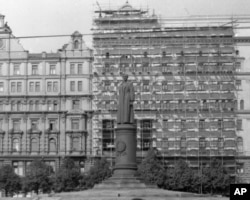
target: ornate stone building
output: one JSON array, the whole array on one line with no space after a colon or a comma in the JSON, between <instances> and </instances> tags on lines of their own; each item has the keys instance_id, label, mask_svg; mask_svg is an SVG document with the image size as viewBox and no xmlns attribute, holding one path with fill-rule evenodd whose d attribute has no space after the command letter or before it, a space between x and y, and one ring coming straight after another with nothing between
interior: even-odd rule
<instances>
[{"instance_id":1,"label":"ornate stone building","mask_svg":"<svg viewBox=\"0 0 250 200\"><path fill-rule=\"evenodd\" d=\"M114 157L114 132L116 125L117 87L120 81L122 73L127 73L134 85L136 92L136 100L134 104L137 127L137 152L138 160L142 159L150 147L157 148L166 164L171 166L180 158L185 159L191 167L202 172L203 166L209 165L213 158L219 159L227 169L231 171L232 175L250 181L249 147L248 142L250 138L248 133L249 129L248 123L250 106L249 101L250 94L249 69L249 37L243 38L236 36L236 32L245 31L235 25L229 16L181 18L160 19L154 14L149 14L148 10L133 8L128 2L120 8L101 8L95 12L93 31L93 43L95 58L93 69L93 92L94 96L93 105L94 114L93 119L93 153L98 156ZM237 23L241 25L241 21L250 19L245 16L238 18Z\"/></svg>"},{"instance_id":2,"label":"ornate stone building","mask_svg":"<svg viewBox=\"0 0 250 200\"><path fill-rule=\"evenodd\" d=\"M0 112L0 164L12 164L19 175L25 175L26 168L34 158L41 158L55 169L60 164L60 160L65 157L71 157L80 163L83 169L86 158L90 153L90 147L91 139L89 136L91 126L88 117L91 112L91 75L92 51L86 47L81 34L77 31L72 34L69 43L65 45L55 53L41 53L35 54L27 52L12 34L11 30L4 22L4 16L0 14Z\"/></svg>"}]
</instances>

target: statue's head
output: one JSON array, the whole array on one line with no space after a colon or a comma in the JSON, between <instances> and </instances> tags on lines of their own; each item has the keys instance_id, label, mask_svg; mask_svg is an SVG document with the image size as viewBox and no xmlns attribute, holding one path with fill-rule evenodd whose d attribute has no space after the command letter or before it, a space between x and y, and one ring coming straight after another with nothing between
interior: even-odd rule
<instances>
[{"instance_id":1,"label":"statue's head","mask_svg":"<svg viewBox=\"0 0 250 200\"><path fill-rule=\"evenodd\" d=\"M127 74L123 74L122 76L124 81L127 81L128 79L128 75Z\"/></svg>"}]
</instances>

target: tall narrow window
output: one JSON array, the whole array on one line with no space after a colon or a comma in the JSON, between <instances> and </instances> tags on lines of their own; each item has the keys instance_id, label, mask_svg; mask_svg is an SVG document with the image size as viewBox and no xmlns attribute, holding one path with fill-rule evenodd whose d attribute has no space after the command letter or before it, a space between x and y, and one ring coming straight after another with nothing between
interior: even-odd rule
<instances>
[{"instance_id":1,"label":"tall narrow window","mask_svg":"<svg viewBox=\"0 0 250 200\"><path fill-rule=\"evenodd\" d=\"M237 119L236 123L237 121L237 130L242 130L242 119Z\"/></svg>"},{"instance_id":2,"label":"tall narrow window","mask_svg":"<svg viewBox=\"0 0 250 200\"><path fill-rule=\"evenodd\" d=\"M18 93L22 92L22 83L21 82L17 82L17 92L20 92Z\"/></svg>"},{"instance_id":3,"label":"tall narrow window","mask_svg":"<svg viewBox=\"0 0 250 200\"><path fill-rule=\"evenodd\" d=\"M72 150L75 151L79 151L80 149L80 141L79 137L73 137L72 140Z\"/></svg>"},{"instance_id":4,"label":"tall narrow window","mask_svg":"<svg viewBox=\"0 0 250 200\"><path fill-rule=\"evenodd\" d=\"M78 91L82 91L83 87L82 89L82 81L78 81Z\"/></svg>"},{"instance_id":5,"label":"tall narrow window","mask_svg":"<svg viewBox=\"0 0 250 200\"><path fill-rule=\"evenodd\" d=\"M4 92L4 83L2 82L0 82L0 92Z\"/></svg>"},{"instance_id":6,"label":"tall narrow window","mask_svg":"<svg viewBox=\"0 0 250 200\"><path fill-rule=\"evenodd\" d=\"M79 42L80 41L76 40L74 42L74 49L79 49Z\"/></svg>"},{"instance_id":7,"label":"tall narrow window","mask_svg":"<svg viewBox=\"0 0 250 200\"><path fill-rule=\"evenodd\" d=\"M36 82L35 85L35 92L40 92L40 82Z\"/></svg>"},{"instance_id":8,"label":"tall narrow window","mask_svg":"<svg viewBox=\"0 0 250 200\"><path fill-rule=\"evenodd\" d=\"M55 120L50 120L49 123L49 130L55 130L55 126L56 122Z\"/></svg>"},{"instance_id":9,"label":"tall narrow window","mask_svg":"<svg viewBox=\"0 0 250 200\"><path fill-rule=\"evenodd\" d=\"M152 120L142 120L141 123L141 146L142 150L147 151L151 146L152 137L151 139L152 126Z\"/></svg>"},{"instance_id":10,"label":"tall narrow window","mask_svg":"<svg viewBox=\"0 0 250 200\"><path fill-rule=\"evenodd\" d=\"M30 92L34 92L34 82L30 82L29 85L29 90Z\"/></svg>"},{"instance_id":11,"label":"tall narrow window","mask_svg":"<svg viewBox=\"0 0 250 200\"><path fill-rule=\"evenodd\" d=\"M19 139L15 138L12 140L12 151L15 152L19 152L20 150L20 144Z\"/></svg>"},{"instance_id":12,"label":"tall narrow window","mask_svg":"<svg viewBox=\"0 0 250 200\"><path fill-rule=\"evenodd\" d=\"M31 139L31 152L37 152L38 150L38 142L36 138L32 138L34 139Z\"/></svg>"},{"instance_id":13,"label":"tall narrow window","mask_svg":"<svg viewBox=\"0 0 250 200\"><path fill-rule=\"evenodd\" d=\"M82 64L79 64L77 65L78 69L77 67L78 71L78 74L82 74L83 73L82 69L83 70L82 66L83 68Z\"/></svg>"},{"instance_id":14,"label":"tall narrow window","mask_svg":"<svg viewBox=\"0 0 250 200\"><path fill-rule=\"evenodd\" d=\"M38 65L32 65L32 75L38 75Z\"/></svg>"},{"instance_id":15,"label":"tall narrow window","mask_svg":"<svg viewBox=\"0 0 250 200\"><path fill-rule=\"evenodd\" d=\"M75 64L70 64L70 74L75 74Z\"/></svg>"},{"instance_id":16,"label":"tall narrow window","mask_svg":"<svg viewBox=\"0 0 250 200\"><path fill-rule=\"evenodd\" d=\"M70 81L70 91L75 91L75 81Z\"/></svg>"},{"instance_id":17,"label":"tall narrow window","mask_svg":"<svg viewBox=\"0 0 250 200\"><path fill-rule=\"evenodd\" d=\"M58 82L53 82L53 92L58 92Z\"/></svg>"},{"instance_id":18,"label":"tall narrow window","mask_svg":"<svg viewBox=\"0 0 250 200\"><path fill-rule=\"evenodd\" d=\"M11 82L11 92L16 92L16 83L15 82Z\"/></svg>"},{"instance_id":19,"label":"tall narrow window","mask_svg":"<svg viewBox=\"0 0 250 200\"><path fill-rule=\"evenodd\" d=\"M50 75L55 75L56 73L56 65L50 65Z\"/></svg>"},{"instance_id":20,"label":"tall narrow window","mask_svg":"<svg viewBox=\"0 0 250 200\"><path fill-rule=\"evenodd\" d=\"M14 70L13 71L14 75L20 75L20 65L18 64L14 64Z\"/></svg>"},{"instance_id":21,"label":"tall narrow window","mask_svg":"<svg viewBox=\"0 0 250 200\"><path fill-rule=\"evenodd\" d=\"M47 82L47 92L52 92L52 82Z\"/></svg>"},{"instance_id":22,"label":"tall narrow window","mask_svg":"<svg viewBox=\"0 0 250 200\"><path fill-rule=\"evenodd\" d=\"M103 127L102 131L103 129L102 138L103 138L102 143L103 151L108 151L108 152L113 150L114 148L114 121L112 120L103 120Z\"/></svg>"},{"instance_id":23,"label":"tall narrow window","mask_svg":"<svg viewBox=\"0 0 250 200\"><path fill-rule=\"evenodd\" d=\"M79 119L72 119L71 124L72 129L75 130L79 130Z\"/></svg>"},{"instance_id":24,"label":"tall narrow window","mask_svg":"<svg viewBox=\"0 0 250 200\"><path fill-rule=\"evenodd\" d=\"M29 111L33 111L34 110L34 106L33 101L30 101L29 104Z\"/></svg>"},{"instance_id":25,"label":"tall narrow window","mask_svg":"<svg viewBox=\"0 0 250 200\"><path fill-rule=\"evenodd\" d=\"M244 110L244 100L240 100L240 110Z\"/></svg>"},{"instance_id":26,"label":"tall narrow window","mask_svg":"<svg viewBox=\"0 0 250 200\"><path fill-rule=\"evenodd\" d=\"M15 102L11 102L11 111L15 111Z\"/></svg>"},{"instance_id":27,"label":"tall narrow window","mask_svg":"<svg viewBox=\"0 0 250 200\"><path fill-rule=\"evenodd\" d=\"M50 101L47 102L48 107L48 111L52 111L53 110L52 106L52 102Z\"/></svg>"},{"instance_id":28,"label":"tall narrow window","mask_svg":"<svg viewBox=\"0 0 250 200\"><path fill-rule=\"evenodd\" d=\"M237 145L238 151L239 153L243 153L243 141L242 137L238 137L237 140Z\"/></svg>"},{"instance_id":29,"label":"tall narrow window","mask_svg":"<svg viewBox=\"0 0 250 200\"><path fill-rule=\"evenodd\" d=\"M53 138L52 137L49 141L49 151L52 152L56 152L56 140Z\"/></svg>"},{"instance_id":30,"label":"tall narrow window","mask_svg":"<svg viewBox=\"0 0 250 200\"><path fill-rule=\"evenodd\" d=\"M17 102L17 111L21 111L21 102L19 102L21 101Z\"/></svg>"},{"instance_id":31,"label":"tall narrow window","mask_svg":"<svg viewBox=\"0 0 250 200\"><path fill-rule=\"evenodd\" d=\"M58 104L59 103L55 102L53 104L53 110L56 111L58 110Z\"/></svg>"},{"instance_id":32,"label":"tall narrow window","mask_svg":"<svg viewBox=\"0 0 250 200\"><path fill-rule=\"evenodd\" d=\"M39 101L35 101L35 110L38 111L39 109Z\"/></svg>"},{"instance_id":33,"label":"tall narrow window","mask_svg":"<svg viewBox=\"0 0 250 200\"><path fill-rule=\"evenodd\" d=\"M0 63L0 75L3 75L3 65L4 64Z\"/></svg>"}]
</instances>

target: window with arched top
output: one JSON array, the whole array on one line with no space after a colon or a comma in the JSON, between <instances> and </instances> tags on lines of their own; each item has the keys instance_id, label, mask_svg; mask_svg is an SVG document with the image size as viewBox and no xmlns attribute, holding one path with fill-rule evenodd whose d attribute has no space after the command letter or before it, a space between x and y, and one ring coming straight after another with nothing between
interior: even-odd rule
<instances>
[{"instance_id":1,"label":"window with arched top","mask_svg":"<svg viewBox=\"0 0 250 200\"><path fill-rule=\"evenodd\" d=\"M14 138L12 141L12 151L15 152L19 152L20 150L20 143L18 138Z\"/></svg>"},{"instance_id":2,"label":"window with arched top","mask_svg":"<svg viewBox=\"0 0 250 200\"><path fill-rule=\"evenodd\" d=\"M76 40L74 42L74 49L79 49L79 42L80 41Z\"/></svg>"},{"instance_id":3,"label":"window with arched top","mask_svg":"<svg viewBox=\"0 0 250 200\"><path fill-rule=\"evenodd\" d=\"M52 137L49 141L49 151L52 152L56 152L56 140L53 138Z\"/></svg>"},{"instance_id":4,"label":"window with arched top","mask_svg":"<svg viewBox=\"0 0 250 200\"><path fill-rule=\"evenodd\" d=\"M242 137L238 137L237 140L237 146L238 152L242 153L243 151L243 141Z\"/></svg>"},{"instance_id":5,"label":"window with arched top","mask_svg":"<svg viewBox=\"0 0 250 200\"><path fill-rule=\"evenodd\" d=\"M240 110L244 110L244 100L240 100Z\"/></svg>"},{"instance_id":6,"label":"window with arched top","mask_svg":"<svg viewBox=\"0 0 250 200\"><path fill-rule=\"evenodd\" d=\"M34 139L31 139L31 152L37 152L38 150L38 142L36 138L32 138Z\"/></svg>"}]
</instances>

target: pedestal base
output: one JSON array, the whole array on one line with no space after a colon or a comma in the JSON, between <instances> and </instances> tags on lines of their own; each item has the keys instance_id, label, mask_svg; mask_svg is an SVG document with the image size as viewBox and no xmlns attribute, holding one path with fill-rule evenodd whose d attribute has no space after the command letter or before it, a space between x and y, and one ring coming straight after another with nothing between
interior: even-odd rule
<instances>
[{"instance_id":1,"label":"pedestal base","mask_svg":"<svg viewBox=\"0 0 250 200\"><path fill-rule=\"evenodd\" d=\"M104 180L101 184L95 185L94 189L132 189L147 188L147 187L140 178L135 176L137 168L136 157L136 126L133 124L123 124L117 126L116 133L116 163L114 168L114 172L111 178Z\"/></svg>"}]
</instances>

